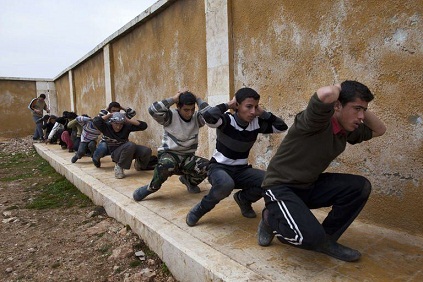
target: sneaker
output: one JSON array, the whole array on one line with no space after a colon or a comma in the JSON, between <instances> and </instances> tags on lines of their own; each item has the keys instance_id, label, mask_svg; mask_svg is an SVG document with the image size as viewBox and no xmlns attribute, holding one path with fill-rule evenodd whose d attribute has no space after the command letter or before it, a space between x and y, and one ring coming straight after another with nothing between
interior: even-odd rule
<instances>
[{"instance_id":1,"label":"sneaker","mask_svg":"<svg viewBox=\"0 0 423 282\"><path fill-rule=\"evenodd\" d=\"M338 243L337 242L327 238L321 245L314 249L316 252L320 252L328 255L337 259L348 262L351 262L359 260L362 254L358 251L342 245Z\"/></svg>"},{"instance_id":2,"label":"sneaker","mask_svg":"<svg viewBox=\"0 0 423 282\"><path fill-rule=\"evenodd\" d=\"M201 192L200 188L196 185L195 186L191 184L186 176L187 175L183 175L179 177L180 182L182 183L186 186L189 193L199 193Z\"/></svg>"},{"instance_id":3,"label":"sneaker","mask_svg":"<svg viewBox=\"0 0 423 282\"><path fill-rule=\"evenodd\" d=\"M140 201L144 199L144 198L150 194L155 193L152 191L148 190L149 186L148 184L137 189L133 192L133 199L136 201Z\"/></svg>"},{"instance_id":4,"label":"sneaker","mask_svg":"<svg viewBox=\"0 0 423 282\"><path fill-rule=\"evenodd\" d=\"M115 176L115 178L120 179L124 178L125 176L123 168L121 168L117 163L114 168Z\"/></svg>"},{"instance_id":5,"label":"sneaker","mask_svg":"<svg viewBox=\"0 0 423 282\"><path fill-rule=\"evenodd\" d=\"M259 224L258 229L258 244L261 246L269 246L275 236L272 229L271 228L266 222L265 212L268 210L264 209L262 214L262 218Z\"/></svg>"},{"instance_id":6,"label":"sneaker","mask_svg":"<svg viewBox=\"0 0 423 282\"><path fill-rule=\"evenodd\" d=\"M95 166L95 167L100 168L101 167L101 163L99 159L98 160L94 158L92 158L92 161Z\"/></svg>"},{"instance_id":7,"label":"sneaker","mask_svg":"<svg viewBox=\"0 0 423 282\"><path fill-rule=\"evenodd\" d=\"M77 155L74 155L71 160L72 163L75 163L78 159Z\"/></svg>"},{"instance_id":8,"label":"sneaker","mask_svg":"<svg viewBox=\"0 0 423 282\"><path fill-rule=\"evenodd\" d=\"M207 213L208 211L204 209L201 205L201 202L200 202L190 210L186 217L186 221L187 225L191 227L195 225L203 215Z\"/></svg>"},{"instance_id":9,"label":"sneaker","mask_svg":"<svg viewBox=\"0 0 423 282\"><path fill-rule=\"evenodd\" d=\"M251 204L250 202L241 200L240 195L240 190L233 195L234 199L240 208L243 216L249 218L254 218L257 216L254 210L252 209Z\"/></svg>"}]
</instances>

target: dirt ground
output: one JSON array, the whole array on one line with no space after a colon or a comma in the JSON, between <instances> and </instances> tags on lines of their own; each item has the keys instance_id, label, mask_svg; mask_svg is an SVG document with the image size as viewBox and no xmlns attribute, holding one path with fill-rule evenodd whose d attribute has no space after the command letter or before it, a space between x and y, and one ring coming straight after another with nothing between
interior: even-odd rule
<instances>
[{"instance_id":1,"label":"dirt ground","mask_svg":"<svg viewBox=\"0 0 423 282\"><path fill-rule=\"evenodd\" d=\"M47 185L52 181L52 177L39 177L39 169L33 159L39 157L32 146L32 139L28 137L23 139L16 139L0 140L1 165L0 170L0 217L2 221L0 225L0 281L148 281L171 282L176 281L159 258L152 252L148 248L140 238L128 228L107 215L102 207L96 206L87 200L88 204L83 207L77 206L41 209L28 209L27 205L36 197L40 187ZM10 168L10 158L24 152L23 158L26 158L24 172Z\"/></svg>"}]
</instances>

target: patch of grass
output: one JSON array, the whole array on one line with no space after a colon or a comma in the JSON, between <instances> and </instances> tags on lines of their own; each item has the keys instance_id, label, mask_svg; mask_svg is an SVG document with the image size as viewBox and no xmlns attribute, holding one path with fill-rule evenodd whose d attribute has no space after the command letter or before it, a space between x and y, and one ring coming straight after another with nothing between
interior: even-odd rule
<instances>
[{"instance_id":1,"label":"patch of grass","mask_svg":"<svg viewBox=\"0 0 423 282\"><path fill-rule=\"evenodd\" d=\"M130 266L131 268L135 268L141 265L142 263L142 261L140 260L134 260L130 262Z\"/></svg>"},{"instance_id":2,"label":"patch of grass","mask_svg":"<svg viewBox=\"0 0 423 282\"><path fill-rule=\"evenodd\" d=\"M44 209L52 209L56 208L77 206L82 207L86 207L92 205L91 200L85 195L78 190L74 185L67 181L66 177L60 176L57 180L43 187L41 187L40 191L31 202L26 205L26 208L31 209L35 209L39 210Z\"/></svg>"},{"instance_id":3,"label":"patch of grass","mask_svg":"<svg viewBox=\"0 0 423 282\"><path fill-rule=\"evenodd\" d=\"M55 173L55 171L49 164L49 163L39 156L34 150L29 153L14 153L8 154L4 152L0 152L0 159L2 163L0 170L0 174L7 169L8 172L3 174L7 175L7 177L2 177L0 181L7 182L16 180L21 179L27 179L50 174Z\"/></svg>"},{"instance_id":4,"label":"patch of grass","mask_svg":"<svg viewBox=\"0 0 423 282\"><path fill-rule=\"evenodd\" d=\"M118 274L116 273L121 273L122 272L122 268L120 267L118 267L114 270L114 273Z\"/></svg>"},{"instance_id":5,"label":"patch of grass","mask_svg":"<svg viewBox=\"0 0 423 282\"><path fill-rule=\"evenodd\" d=\"M164 263L162 263L160 267L161 272L166 275L171 275L171 273L168 268L166 264Z\"/></svg>"},{"instance_id":6,"label":"patch of grass","mask_svg":"<svg viewBox=\"0 0 423 282\"><path fill-rule=\"evenodd\" d=\"M105 244L107 245L100 246L102 247L98 249L99 252L103 254L107 254L109 251L111 247L112 246Z\"/></svg>"},{"instance_id":7,"label":"patch of grass","mask_svg":"<svg viewBox=\"0 0 423 282\"><path fill-rule=\"evenodd\" d=\"M27 187L25 191L31 193L32 200L24 207L28 209L35 209L39 210L43 209L66 208L74 206L83 207L92 206L91 200L80 191L64 177L56 172L53 167L33 150L28 153L21 152L11 153L0 152L0 158L3 164L0 169L0 175L4 175L7 177L1 177L1 181L9 182L16 180L22 180ZM7 171L7 173L2 173Z\"/></svg>"},{"instance_id":8,"label":"patch of grass","mask_svg":"<svg viewBox=\"0 0 423 282\"><path fill-rule=\"evenodd\" d=\"M1 177L0 181L5 182L16 181L14 180L32 178L33 174L36 169L36 165L34 163L34 155L32 154L29 155L24 153L19 153L7 154L3 152L0 152L0 157L2 164L0 171L1 175L3 171L8 170L8 174L4 173L7 177ZM38 155L37 161L39 162L44 159L41 159Z\"/></svg>"}]
</instances>

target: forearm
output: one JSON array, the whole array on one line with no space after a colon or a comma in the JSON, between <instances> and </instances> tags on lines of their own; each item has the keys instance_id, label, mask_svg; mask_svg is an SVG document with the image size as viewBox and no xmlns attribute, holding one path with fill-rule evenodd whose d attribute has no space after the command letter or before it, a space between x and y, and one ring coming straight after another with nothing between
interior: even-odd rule
<instances>
[{"instance_id":1,"label":"forearm","mask_svg":"<svg viewBox=\"0 0 423 282\"><path fill-rule=\"evenodd\" d=\"M197 104L200 112L201 110L202 112L206 111L206 109L210 108L209 104L205 101L200 98L197 98L196 101Z\"/></svg>"},{"instance_id":2,"label":"forearm","mask_svg":"<svg viewBox=\"0 0 423 282\"><path fill-rule=\"evenodd\" d=\"M126 122L129 124L131 124L135 126L139 126L141 123L141 121L134 119L130 119L126 118Z\"/></svg>"},{"instance_id":3,"label":"forearm","mask_svg":"<svg viewBox=\"0 0 423 282\"><path fill-rule=\"evenodd\" d=\"M339 84L335 84L337 85L326 86L319 88L316 92L318 97L321 102L328 104L333 103L338 100L341 89L341 87Z\"/></svg>"},{"instance_id":4,"label":"forearm","mask_svg":"<svg viewBox=\"0 0 423 282\"><path fill-rule=\"evenodd\" d=\"M147 123L139 120L128 120L127 123L132 125L132 131L142 131L146 130L148 126Z\"/></svg>"},{"instance_id":5,"label":"forearm","mask_svg":"<svg viewBox=\"0 0 423 282\"><path fill-rule=\"evenodd\" d=\"M372 137L377 137L383 135L386 131L386 127L384 123L373 113L371 111L367 110L364 115L365 115L363 122L363 123L373 131Z\"/></svg>"}]
</instances>

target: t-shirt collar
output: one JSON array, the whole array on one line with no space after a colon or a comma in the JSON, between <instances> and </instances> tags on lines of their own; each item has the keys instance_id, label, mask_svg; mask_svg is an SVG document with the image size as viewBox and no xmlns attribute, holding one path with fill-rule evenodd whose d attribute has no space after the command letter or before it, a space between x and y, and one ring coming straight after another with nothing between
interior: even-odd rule
<instances>
[{"instance_id":1,"label":"t-shirt collar","mask_svg":"<svg viewBox=\"0 0 423 282\"><path fill-rule=\"evenodd\" d=\"M342 128L337 120L333 115L331 119L332 126L332 130L334 135L336 135L338 134L346 136L347 132Z\"/></svg>"}]
</instances>

